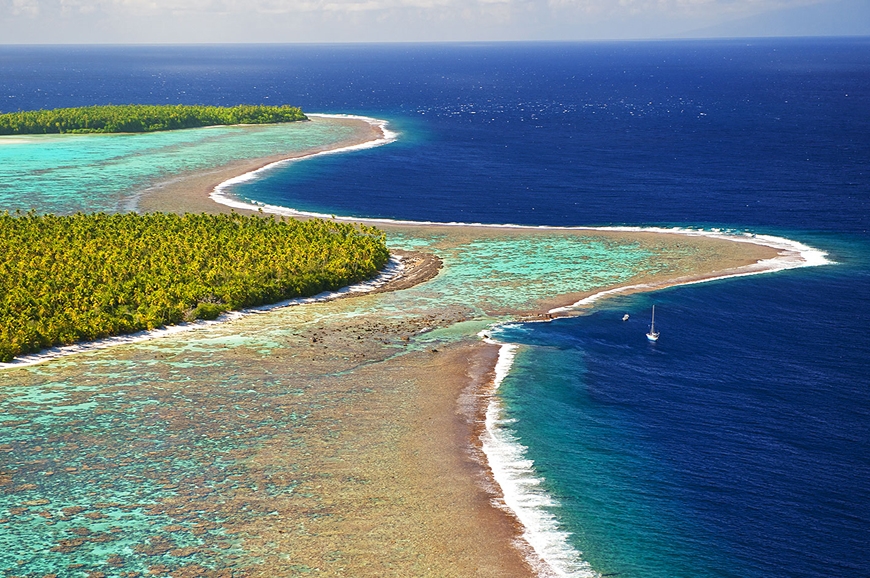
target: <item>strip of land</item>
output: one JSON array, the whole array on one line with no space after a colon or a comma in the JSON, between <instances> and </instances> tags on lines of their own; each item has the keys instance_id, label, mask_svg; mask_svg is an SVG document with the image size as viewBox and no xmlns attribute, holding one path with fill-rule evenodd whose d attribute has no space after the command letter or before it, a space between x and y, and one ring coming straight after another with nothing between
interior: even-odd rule
<instances>
[{"instance_id":1,"label":"strip of land","mask_svg":"<svg viewBox=\"0 0 870 578\"><path fill-rule=\"evenodd\" d=\"M482 289L467 301L449 299L451 290L434 286L441 260L423 253L406 253L408 273L389 287L394 290L248 317L214 329L213 336L188 347L184 340L113 350L111 361L148 369L150 375L134 388L99 390L100 400L125 395L157 400L161 431L174 432L171 440L192 464L206 464L187 473L176 468L171 483L174 494L150 507L149 513L202 525L201 544L184 549L191 560L218 552L236 552L230 557L216 557L213 567L237 570L245 576L289 576L311 572L324 576L532 576L541 572L541 562L521 539L523 529L504 505L480 449L480 435L498 349L475 338L476 329L493 320L547 317L552 309L571 304L600 291L633 284L640 289L734 274L780 254L776 248L712 238L658 233L376 223L390 233L430 240L426 250L442 258L446 274L471 242L506 240L521 243L564 236L630 245L655 256L648 267L609 283L561 293L531 293L523 302L509 302ZM210 171L179 175L146 190L138 200L139 211L228 212L208 196L221 182L286 158L301 158L325 148L236 162ZM384 137L379 128L359 119L315 119L311 122L343 122L355 128L353 137L328 148L351 147ZM222 464L234 463L231 485L210 480L226 470L200 441L221 442L232 435L236 447L221 457ZM57 367L57 380L95 374L104 354L94 354L88 365ZM224 574L180 562L172 575L220 576ZM159 462L144 473L156 484L164 483ZM166 564L170 547L154 550L154 565ZM149 416L141 413L124 419L126 428ZM18 384L42 378L20 373ZM90 393L82 392L74 403L87 404ZM99 450L124 455L124 446ZM89 452L87 440L70 439Z\"/></svg>"},{"instance_id":2,"label":"strip of land","mask_svg":"<svg viewBox=\"0 0 870 578\"><path fill-rule=\"evenodd\" d=\"M222 212L230 212L229 208L214 203L208 196L216 186L234 177L248 173L280 161L289 161L328 151L350 147L384 139L384 132L378 125L359 118L329 117L325 118L312 115L308 122L338 124L352 128L353 132L344 140L305 150L291 150L268 157L240 160L204 171L195 171L175 175L171 178L156 183L140 194L135 209L144 212L158 211L179 213Z\"/></svg>"}]
</instances>

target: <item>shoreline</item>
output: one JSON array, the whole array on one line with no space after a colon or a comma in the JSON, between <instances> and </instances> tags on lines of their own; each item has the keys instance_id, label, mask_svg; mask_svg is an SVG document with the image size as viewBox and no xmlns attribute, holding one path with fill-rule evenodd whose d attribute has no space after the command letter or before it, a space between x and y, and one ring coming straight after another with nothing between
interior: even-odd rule
<instances>
[{"instance_id":1,"label":"shoreline","mask_svg":"<svg viewBox=\"0 0 870 578\"><path fill-rule=\"evenodd\" d=\"M510 434L505 435L500 427L503 422L501 418L502 407L497 397L497 393L504 379L509 375L519 348L517 344L500 342L486 335L481 335L484 343L498 347L493 379L481 396L486 402L478 405L479 424L476 448L485 456L487 467L501 494L494 502L498 507L508 512L515 518L525 546L523 555L539 576L574 576L578 578L598 578L598 574L567 541L570 534L562 530L556 517L543 507L558 506L558 501L539 489L542 480L525 456L525 447L511 438Z\"/></svg>"},{"instance_id":2,"label":"shoreline","mask_svg":"<svg viewBox=\"0 0 870 578\"><path fill-rule=\"evenodd\" d=\"M501 528L502 535L513 535L510 546L520 553L529 567L529 576L563 575L559 564L576 564L591 576L598 575L580 559L561 558L565 553L554 552L550 538L559 536L558 527L552 525L540 532L534 526L547 523L539 517L541 510L526 509L516 481L504 477L522 457L500 462L493 448L495 427L498 421L497 388L510 370L510 359L515 347L485 337L476 343L463 341L451 347L450 363L442 362L438 366L449 367L453 378L467 380L456 404L465 405L465 426L458 427L448 419L442 428L425 434L434 437L466 435L469 439L454 441L458 450L470 454L479 471L460 470L459 475L470 476L488 497L491 513L476 510L484 527ZM636 292L827 263L824 253L793 241L776 237L690 229L670 229L635 227L566 227L507 225L476 223L444 223L339 217L334 220L360 222L402 232L443 230L470 236L481 234L534 234L543 232L588 233L605 236L658 236L701 237L710 242L730 241L754 245L767 256L760 260L743 259L743 264L695 275L642 278L625 285L570 295L556 295L532 311L514 312L515 322L544 321L559 317L579 314L583 309L610 295ZM179 175L149 188L134 199L136 210L180 212L228 212L233 210L255 213L261 212L300 218L334 218L330 216L234 199L225 192L235 184L252 180L277 167L315 156L369 148L390 142L396 136L385 129L385 123L364 117L309 115L314 118L346 119L359 125L354 138L346 139L330 149L314 149L287 155L241 161L205 172ZM439 412L447 411L443 398L448 387L441 385ZM288 306L276 303L264 311ZM518 576L525 571L515 565L513 569ZM141 341L159 336L149 335L135 339ZM437 395L420 393L427 400ZM371 295L379 291L374 289L365 293ZM120 344L112 342L99 348ZM214 322L202 322L207 327Z\"/></svg>"},{"instance_id":3,"label":"shoreline","mask_svg":"<svg viewBox=\"0 0 870 578\"><path fill-rule=\"evenodd\" d=\"M561 304L525 317L550 319L555 314L568 314L591 305L597 300L616 294L628 294L744 276L775 272L789 269L830 264L825 252L793 240L777 236L751 233L744 231L682 227L602 226L569 226L502 224L471 222L458 222L416 221L397 219L341 216L314 212L240 199L227 192L233 185L254 180L272 169L287 163L325 154L368 148L394 141L396 134L384 132L385 142L364 143L327 152L317 152L267 164L214 185L208 196L215 204L235 210L271 214L300 219L317 218L342 222L356 222L391 230L406 231L410 229L432 230L443 229L460 229L466 232L476 230L489 231L568 232L574 233L585 232L604 234L675 235L724 240L737 243L745 243L776 250L778 254L758 261L707 273L660 280L656 279L584 294L570 304ZM554 302L564 296L553 296ZM355 117L373 121L366 117Z\"/></svg>"},{"instance_id":4,"label":"shoreline","mask_svg":"<svg viewBox=\"0 0 870 578\"><path fill-rule=\"evenodd\" d=\"M226 192L234 185L254 180L274 169L309 158L377 147L394 142L399 134L387 129L387 121L364 116L310 113L308 118L365 123L371 132L357 131L356 137L339 142L332 148L315 148L288 154L233 163L205 173L199 172L192 175L181 175L150 187L137 196L136 209L175 212L192 204L204 212L226 212L236 210L249 213L263 213L304 219L311 218L362 223L390 230L406 231L410 229L432 230L444 228L468 231L588 232L602 234L676 235L726 240L730 242L746 243L777 250L777 256L709 273L661 280L657 279L583 294L569 304L558 304L544 311L533 312L519 319L551 318L555 314L572 313L610 295L659 290L665 288L829 263L825 252L786 238L738 231L715 229L708 230L685 227L595 226L560 226L421 221L379 218L360 218L311 212L239 199ZM555 302L566 296L552 296Z\"/></svg>"},{"instance_id":5,"label":"shoreline","mask_svg":"<svg viewBox=\"0 0 870 578\"><path fill-rule=\"evenodd\" d=\"M654 291L668 288L781 271L796 268L836 263L826 259L826 253L798 242L778 237L752 235L746 238L735 238L718 233L687 229L677 234L705 236L755 244L780 250L780 255L754 263L710 273L619 286L589 293L571 304L552 308L546 312L520 316L513 320L495 323L477 335L483 342L498 347L492 380L478 395L477 415L480 425L472 442L474 450L485 455L484 466L500 491L493 499L494 507L503 509L516 520L525 548L518 545L538 577L561 576L575 576L579 578L599 578L599 574L567 540L570 534L562 530L556 517L544 508L559 504L556 499L539 489L541 478L525 456L525 446L500 430L502 407L497 395L501 383L509 375L519 348L518 344L500 341L491 335L498 327L513 323L549 322L557 319L580 315L599 301L612 296ZM612 231L618 228L560 228L564 230L587 230ZM644 231L666 234L674 231L649 228ZM638 228L623 227L617 229L635 232Z\"/></svg>"},{"instance_id":6,"label":"shoreline","mask_svg":"<svg viewBox=\"0 0 870 578\"><path fill-rule=\"evenodd\" d=\"M262 158L242 159L205 171L199 170L177 174L168 179L159 180L131 197L124 204L125 210L144 212L160 211L181 213L188 212L230 212L230 208L223 208L208 197L214 189L224 183L249 175L258 174L286 164L320 155L333 154L376 147L392 142L398 137L397 133L386 129L386 121L367 117L347 115L308 114L309 122L327 122L345 124L354 128L353 135L331 145L281 153ZM255 207L239 209L251 213L258 213Z\"/></svg>"},{"instance_id":7,"label":"shoreline","mask_svg":"<svg viewBox=\"0 0 870 578\"><path fill-rule=\"evenodd\" d=\"M246 317L295 306L328 302L361 295L370 295L404 289L433 278L441 267L440 259L428 254L409 251L394 251L386 267L374 278L333 291L326 291L312 296L287 299L275 303L225 312L213 320L197 320L124 335L117 335L95 340L48 348L35 353L15 357L12 362L0 362L0 371L29 367L81 353L86 353L123 345L138 343L189 332L204 330L219 324L227 323Z\"/></svg>"}]
</instances>

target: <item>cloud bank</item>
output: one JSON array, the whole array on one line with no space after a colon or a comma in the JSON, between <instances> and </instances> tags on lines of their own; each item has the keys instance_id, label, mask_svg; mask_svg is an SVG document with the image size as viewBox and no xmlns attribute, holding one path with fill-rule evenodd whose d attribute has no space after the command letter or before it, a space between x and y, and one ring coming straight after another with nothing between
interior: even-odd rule
<instances>
[{"instance_id":1,"label":"cloud bank","mask_svg":"<svg viewBox=\"0 0 870 578\"><path fill-rule=\"evenodd\" d=\"M675 36L762 14L811 6L835 8L842 1L826 0L99 0L0 0L0 43L94 43L311 42L553 40L656 38Z\"/></svg>"}]
</instances>

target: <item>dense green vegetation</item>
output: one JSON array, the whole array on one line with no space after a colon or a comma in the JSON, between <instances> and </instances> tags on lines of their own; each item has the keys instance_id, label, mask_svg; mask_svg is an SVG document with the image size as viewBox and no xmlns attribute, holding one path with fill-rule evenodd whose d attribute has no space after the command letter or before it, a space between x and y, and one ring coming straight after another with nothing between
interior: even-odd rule
<instances>
[{"instance_id":1,"label":"dense green vegetation","mask_svg":"<svg viewBox=\"0 0 870 578\"><path fill-rule=\"evenodd\" d=\"M91 133L148 132L219 125L250 124L269 124L305 120L305 116L299 108L288 106L264 106L242 105L230 107L192 105L128 105L118 106L111 105L32 111L24 111L0 114L0 135L63 133Z\"/></svg>"},{"instance_id":2,"label":"dense green vegetation","mask_svg":"<svg viewBox=\"0 0 870 578\"><path fill-rule=\"evenodd\" d=\"M386 263L389 256L383 233L371 227L316 220L302 221L233 215L115 214L37 215L0 213L0 361L9 362L15 355L34 352L46 347L138 331L200 318L214 318L221 312L332 290L373 277Z\"/></svg>"}]
</instances>

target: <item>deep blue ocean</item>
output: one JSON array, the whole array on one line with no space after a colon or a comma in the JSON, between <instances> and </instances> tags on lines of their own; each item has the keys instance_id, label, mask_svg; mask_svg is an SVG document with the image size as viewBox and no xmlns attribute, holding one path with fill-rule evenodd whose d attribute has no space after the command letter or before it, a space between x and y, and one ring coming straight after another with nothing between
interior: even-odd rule
<instances>
[{"instance_id":1,"label":"deep blue ocean","mask_svg":"<svg viewBox=\"0 0 870 578\"><path fill-rule=\"evenodd\" d=\"M601 302L589 316L503 328L499 339L524 345L500 391L516 435L559 506L553 509L574 548L601 574L628 577L870 577L870 47L870 38L543 44L129 47L0 47L0 111L111 103L293 103L308 112L357 113L388 119L401 138L389 146L306 161L247 186L242 193L259 201L334 214L423 220L558 225L669 225L737 228L789 237L827 251L834 265L701 284ZM644 338L652 303L661 337L653 346Z\"/></svg>"}]
</instances>

